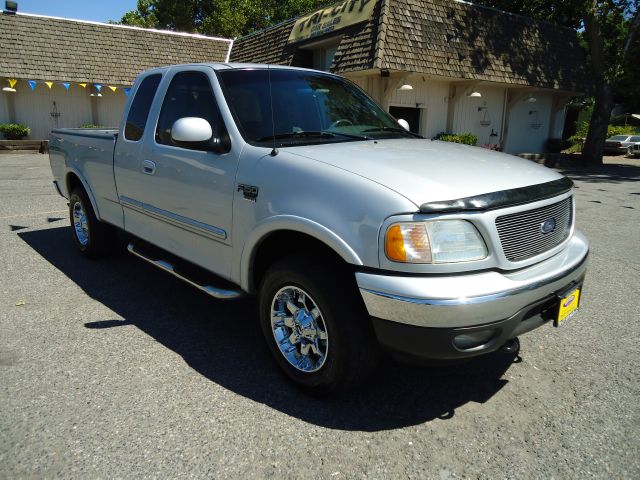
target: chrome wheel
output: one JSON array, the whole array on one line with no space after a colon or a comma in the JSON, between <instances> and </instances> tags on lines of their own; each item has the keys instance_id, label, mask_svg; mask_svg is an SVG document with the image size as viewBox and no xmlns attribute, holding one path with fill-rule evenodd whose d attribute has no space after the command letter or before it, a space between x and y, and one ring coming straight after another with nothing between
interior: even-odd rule
<instances>
[{"instance_id":1,"label":"chrome wheel","mask_svg":"<svg viewBox=\"0 0 640 480\"><path fill-rule=\"evenodd\" d=\"M76 236L77 239L82 246L86 246L89 241L89 231L87 215L81 203L82 202L76 202L73 206L72 212L73 218L73 224Z\"/></svg>"},{"instance_id":2,"label":"chrome wheel","mask_svg":"<svg viewBox=\"0 0 640 480\"><path fill-rule=\"evenodd\" d=\"M279 349L286 360L299 371L309 373L318 371L324 364L328 355L329 342L325 322L319 309L315 302L308 294L298 287L292 286L287 286L276 292L271 305L271 326L274 338Z\"/></svg>"}]
</instances>

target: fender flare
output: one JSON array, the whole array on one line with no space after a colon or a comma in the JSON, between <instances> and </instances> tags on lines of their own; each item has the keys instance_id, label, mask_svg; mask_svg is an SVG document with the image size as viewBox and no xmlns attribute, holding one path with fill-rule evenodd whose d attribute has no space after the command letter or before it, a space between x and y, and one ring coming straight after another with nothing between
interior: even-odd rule
<instances>
[{"instance_id":1,"label":"fender flare","mask_svg":"<svg viewBox=\"0 0 640 480\"><path fill-rule=\"evenodd\" d=\"M255 291L255 286L251 283L252 267L254 261L255 253L262 242L271 233L286 230L306 234L322 242L338 254L345 262L356 265L363 265L362 261L358 255L345 240L326 227L310 219L293 215L277 215L266 219L257 224L255 228L247 235L242 251L240 265L240 284L243 290L250 292Z\"/></svg>"},{"instance_id":2,"label":"fender flare","mask_svg":"<svg viewBox=\"0 0 640 480\"><path fill-rule=\"evenodd\" d=\"M101 218L94 195L88 183L82 174L76 169L72 167L68 166L67 171L65 174L65 188L69 197L70 197L71 193L68 186L68 179L70 174L74 174L80 181L88 197L93 209L97 219L101 221Z\"/></svg>"}]
</instances>

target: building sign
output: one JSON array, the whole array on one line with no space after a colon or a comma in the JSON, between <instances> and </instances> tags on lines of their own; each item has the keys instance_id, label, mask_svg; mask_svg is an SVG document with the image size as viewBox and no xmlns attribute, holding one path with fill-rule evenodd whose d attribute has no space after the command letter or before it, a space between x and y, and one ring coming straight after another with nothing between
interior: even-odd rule
<instances>
[{"instance_id":1,"label":"building sign","mask_svg":"<svg viewBox=\"0 0 640 480\"><path fill-rule=\"evenodd\" d=\"M346 0L341 2L317 11L298 19L295 23L289 37L288 42L293 43L319 36L327 34L370 19L372 15L376 0Z\"/></svg>"}]
</instances>

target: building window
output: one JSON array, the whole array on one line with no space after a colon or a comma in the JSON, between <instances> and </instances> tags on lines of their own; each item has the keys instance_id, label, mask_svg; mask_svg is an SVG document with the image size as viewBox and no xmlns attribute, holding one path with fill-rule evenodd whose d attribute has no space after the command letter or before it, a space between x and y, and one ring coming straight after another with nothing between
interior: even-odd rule
<instances>
[{"instance_id":1,"label":"building window","mask_svg":"<svg viewBox=\"0 0 640 480\"><path fill-rule=\"evenodd\" d=\"M325 71L329 71L335 55L338 45L334 45L326 47L319 48L314 50L314 69Z\"/></svg>"},{"instance_id":2,"label":"building window","mask_svg":"<svg viewBox=\"0 0 640 480\"><path fill-rule=\"evenodd\" d=\"M420 134L420 128L421 108L389 106L389 112L396 120L400 119L404 119L408 122L410 127L410 131L414 133Z\"/></svg>"}]
</instances>

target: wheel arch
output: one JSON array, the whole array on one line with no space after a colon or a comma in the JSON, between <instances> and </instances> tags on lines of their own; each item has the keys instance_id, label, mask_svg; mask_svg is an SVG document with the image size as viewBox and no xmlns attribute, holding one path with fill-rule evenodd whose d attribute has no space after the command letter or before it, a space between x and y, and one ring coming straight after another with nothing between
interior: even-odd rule
<instances>
[{"instance_id":1,"label":"wheel arch","mask_svg":"<svg viewBox=\"0 0 640 480\"><path fill-rule=\"evenodd\" d=\"M101 217L92 191L85 179L77 172L73 170L67 172L65 179L65 186L67 190L67 198L70 198L72 192L75 188L80 187L84 190L88 197L97 219L101 221Z\"/></svg>"},{"instance_id":2,"label":"wheel arch","mask_svg":"<svg viewBox=\"0 0 640 480\"><path fill-rule=\"evenodd\" d=\"M261 223L248 237L243 249L240 265L241 270L240 274L241 286L244 290L252 293L257 290L261 277L272 263L285 255L299 251L313 249L351 265L364 265L359 256L349 245L345 240L326 227L311 220L296 216L284 215L271 218Z\"/></svg>"}]
</instances>

